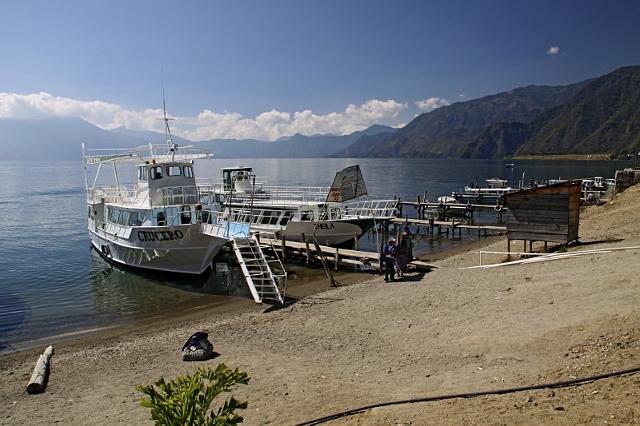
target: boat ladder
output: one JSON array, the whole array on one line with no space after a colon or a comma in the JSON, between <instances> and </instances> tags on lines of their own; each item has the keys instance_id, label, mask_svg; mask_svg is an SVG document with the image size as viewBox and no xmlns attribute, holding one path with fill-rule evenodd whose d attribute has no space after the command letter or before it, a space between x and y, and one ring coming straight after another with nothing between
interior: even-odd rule
<instances>
[{"instance_id":1,"label":"boat ladder","mask_svg":"<svg viewBox=\"0 0 640 426\"><path fill-rule=\"evenodd\" d=\"M285 303L277 284L283 279L286 281L286 273L280 274L275 274L272 269L255 235L251 234L249 237L235 238L232 239L232 243L233 249L251 293L256 303L262 303L266 301ZM278 258L277 262L280 263Z\"/></svg>"}]
</instances>

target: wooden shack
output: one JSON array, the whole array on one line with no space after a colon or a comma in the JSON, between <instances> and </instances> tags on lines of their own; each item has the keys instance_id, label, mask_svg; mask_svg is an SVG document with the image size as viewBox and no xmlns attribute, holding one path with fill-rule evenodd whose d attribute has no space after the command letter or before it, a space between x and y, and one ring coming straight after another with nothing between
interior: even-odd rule
<instances>
[{"instance_id":1,"label":"wooden shack","mask_svg":"<svg viewBox=\"0 0 640 426\"><path fill-rule=\"evenodd\" d=\"M545 249L548 242L569 243L578 239L581 180L575 180L514 192L505 196L505 205L508 209L507 216L507 229L508 251L510 251L510 240L524 240L524 252L526 250L528 240L530 251L533 241L540 241L545 242Z\"/></svg>"}]
</instances>

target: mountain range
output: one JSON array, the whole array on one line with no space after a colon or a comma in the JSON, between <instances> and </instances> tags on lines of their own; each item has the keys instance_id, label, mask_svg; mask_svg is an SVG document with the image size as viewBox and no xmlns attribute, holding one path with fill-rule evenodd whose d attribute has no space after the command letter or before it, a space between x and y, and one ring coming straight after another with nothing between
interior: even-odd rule
<instances>
[{"instance_id":1,"label":"mountain range","mask_svg":"<svg viewBox=\"0 0 640 426\"><path fill-rule=\"evenodd\" d=\"M84 143L88 149L97 148L128 148L149 144L163 144L166 138L163 134L151 131L139 131L120 128L109 131L101 129L79 118L41 118L39 119L0 119L0 143L3 148L3 160L49 161L82 159L80 146ZM317 135L307 136L299 134L272 142L256 140L215 139L195 142L175 136L171 139L180 146L193 145L211 150L216 158L280 158L325 157L352 144L362 136L393 132L396 129L386 126L374 125L364 130L341 136L329 135Z\"/></svg>"},{"instance_id":2,"label":"mountain range","mask_svg":"<svg viewBox=\"0 0 640 426\"><path fill-rule=\"evenodd\" d=\"M409 157L444 158L502 158L514 156L561 154L621 154L633 152L640 138L640 66L626 66L597 78L562 86L529 86L442 107L420 115L400 129L377 125L346 135L295 135L272 142L256 140L214 139L196 142L174 136L172 140L180 145L195 145L211 150L217 158L312 157ZM104 130L76 118L44 118L40 119L0 119L0 139L5 160L68 160L81 158L80 145L85 142L89 148L123 148L163 142L164 136L155 132L124 129Z\"/></svg>"},{"instance_id":3,"label":"mountain range","mask_svg":"<svg viewBox=\"0 0 640 426\"><path fill-rule=\"evenodd\" d=\"M633 152L640 136L640 66L627 66L600 77L565 86L529 86L469 101L452 104L418 116L404 127L391 134L378 135L361 139L345 149L333 154L342 157L417 157L440 158L501 158L513 156L561 154L608 154L615 155Z\"/></svg>"}]
</instances>

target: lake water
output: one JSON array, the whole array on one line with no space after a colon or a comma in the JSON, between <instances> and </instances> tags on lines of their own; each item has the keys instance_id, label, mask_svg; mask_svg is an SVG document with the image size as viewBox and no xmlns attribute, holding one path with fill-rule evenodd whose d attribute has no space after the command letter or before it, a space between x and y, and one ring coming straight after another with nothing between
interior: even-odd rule
<instances>
[{"instance_id":1,"label":"lake water","mask_svg":"<svg viewBox=\"0 0 640 426\"><path fill-rule=\"evenodd\" d=\"M220 302L221 295L249 297L242 276L232 269L219 268L216 274L202 279L163 278L123 270L107 263L91 250L86 228L86 213L84 179L81 162L37 163L0 163L0 305L0 352L14 350L24 342L47 337L54 341L76 331L127 323L189 306ZM471 182L497 176L509 179L514 186L525 172L525 179L572 178L599 176L613 177L615 170L628 167L630 163L611 161L518 161L514 170L505 168L503 161L486 160L370 159L250 159L246 160L214 160L196 164L197 177L218 177L222 167L241 165L253 166L259 176L269 176L269 184L312 186L329 186L336 171L350 165L360 164L371 198L391 198L398 196L404 200L414 200L425 192L431 201L440 195L447 195ZM420 251L433 251L464 242L437 241L421 245ZM361 247L373 249L373 236L364 236Z\"/></svg>"}]
</instances>

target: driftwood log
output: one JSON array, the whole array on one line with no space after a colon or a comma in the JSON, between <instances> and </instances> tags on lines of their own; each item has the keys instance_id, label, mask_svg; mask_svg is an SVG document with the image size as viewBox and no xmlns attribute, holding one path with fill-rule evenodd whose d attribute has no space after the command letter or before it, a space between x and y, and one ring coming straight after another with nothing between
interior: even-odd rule
<instances>
[{"instance_id":1,"label":"driftwood log","mask_svg":"<svg viewBox=\"0 0 640 426\"><path fill-rule=\"evenodd\" d=\"M27 392L30 394L42 393L45 390L49 368L49 362L51 357L53 353L53 346L48 346L44 352L39 358L37 362L28 385L27 388Z\"/></svg>"}]
</instances>

